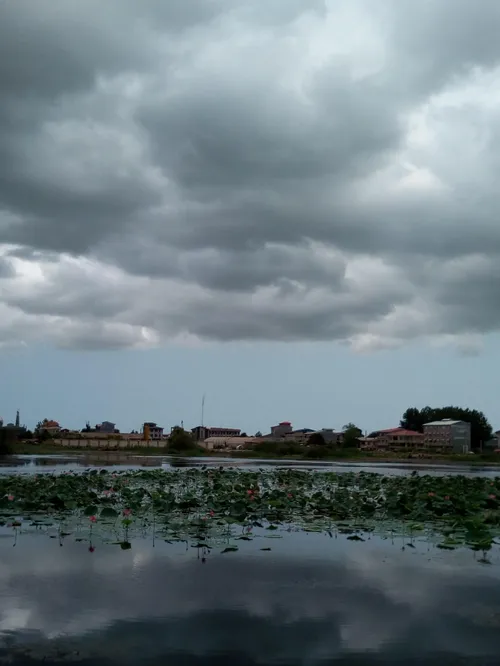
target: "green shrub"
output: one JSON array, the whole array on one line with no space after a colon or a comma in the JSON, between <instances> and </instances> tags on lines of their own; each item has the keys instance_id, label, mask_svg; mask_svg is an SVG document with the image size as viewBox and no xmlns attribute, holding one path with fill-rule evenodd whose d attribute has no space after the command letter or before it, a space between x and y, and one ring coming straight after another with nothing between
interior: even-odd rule
<instances>
[{"instance_id":1,"label":"green shrub","mask_svg":"<svg viewBox=\"0 0 500 666\"><path fill-rule=\"evenodd\" d=\"M254 451L263 455L272 455L280 456L301 455L305 449L301 445L294 442L265 440L258 443L254 446Z\"/></svg>"}]
</instances>

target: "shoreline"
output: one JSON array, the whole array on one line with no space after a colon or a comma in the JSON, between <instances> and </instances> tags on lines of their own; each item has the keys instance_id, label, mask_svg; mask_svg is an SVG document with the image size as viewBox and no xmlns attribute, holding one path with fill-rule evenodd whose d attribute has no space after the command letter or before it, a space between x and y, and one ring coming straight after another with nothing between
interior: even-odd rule
<instances>
[{"instance_id":1,"label":"shoreline","mask_svg":"<svg viewBox=\"0 0 500 666\"><path fill-rule=\"evenodd\" d=\"M282 456L251 451L211 451L197 450L193 452L168 452L153 448L138 447L133 449L123 450L86 449L48 446L42 445L23 445L18 447L9 455L58 455L63 456L67 454L91 457L97 456L133 458L154 457L201 458L243 459L248 460L273 460L287 462L322 463L368 464L372 463L383 464L395 463L413 465L445 466L451 464L469 466L500 466L500 455L483 454L438 456L426 458L395 455L371 455L342 452L320 458L311 458L301 455Z\"/></svg>"}]
</instances>

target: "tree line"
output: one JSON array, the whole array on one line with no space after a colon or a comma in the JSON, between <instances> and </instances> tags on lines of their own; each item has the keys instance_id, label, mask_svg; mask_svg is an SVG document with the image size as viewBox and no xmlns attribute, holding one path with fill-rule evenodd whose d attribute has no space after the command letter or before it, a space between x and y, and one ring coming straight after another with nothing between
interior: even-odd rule
<instances>
[{"instance_id":1,"label":"tree line","mask_svg":"<svg viewBox=\"0 0 500 666\"><path fill-rule=\"evenodd\" d=\"M493 437L493 430L491 425L483 412L475 409L465 408L450 405L443 407L433 407L427 406L421 409L414 407L410 407L404 413L400 423L401 427L419 432L423 432L425 423L447 419L459 420L471 423L471 446L473 450L478 450Z\"/></svg>"}]
</instances>

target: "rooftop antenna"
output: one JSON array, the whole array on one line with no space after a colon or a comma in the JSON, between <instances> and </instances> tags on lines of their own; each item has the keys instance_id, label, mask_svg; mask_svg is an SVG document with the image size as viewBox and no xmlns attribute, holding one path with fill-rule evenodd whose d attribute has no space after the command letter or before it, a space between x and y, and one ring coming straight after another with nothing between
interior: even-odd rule
<instances>
[{"instance_id":1,"label":"rooftop antenna","mask_svg":"<svg viewBox=\"0 0 500 666\"><path fill-rule=\"evenodd\" d=\"M204 415L205 397L206 397L204 393L202 397L201 408L201 426L204 427Z\"/></svg>"}]
</instances>

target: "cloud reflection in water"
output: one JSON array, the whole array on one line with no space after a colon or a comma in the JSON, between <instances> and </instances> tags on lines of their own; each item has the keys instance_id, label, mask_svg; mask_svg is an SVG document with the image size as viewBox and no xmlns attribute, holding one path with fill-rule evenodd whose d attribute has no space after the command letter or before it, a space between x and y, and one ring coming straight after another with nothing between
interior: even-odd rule
<instances>
[{"instance_id":1,"label":"cloud reflection in water","mask_svg":"<svg viewBox=\"0 0 500 666\"><path fill-rule=\"evenodd\" d=\"M170 663L196 664L200 663L311 664L350 660L356 655L397 663L409 656L429 657L443 653L473 657L500 654L500 592L498 566L480 567L469 552L444 553L408 552L375 539L362 545L314 534L293 534L271 542L272 552L260 552L263 542L248 542L236 553L209 555L204 565L197 557L197 551L182 544L151 546L151 542L135 541L130 552L99 544L91 555L86 544L67 541L62 549L56 540L23 536L14 550L6 539L0 543L0 629L3 645L15 653L29 643L37 656L67 654L69 659L98 658L104 663L161 663L168 657Z\"/></svg>"}]
</instances>

